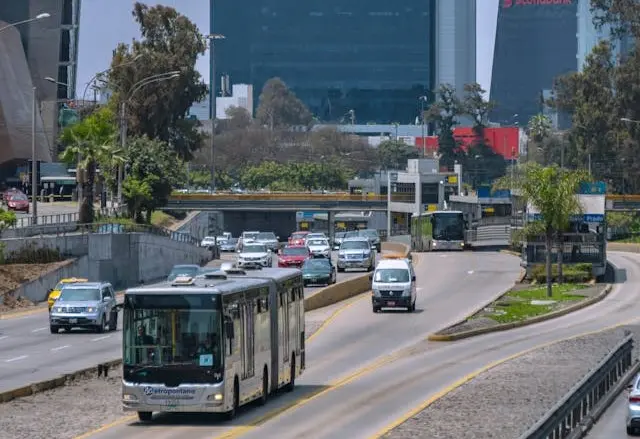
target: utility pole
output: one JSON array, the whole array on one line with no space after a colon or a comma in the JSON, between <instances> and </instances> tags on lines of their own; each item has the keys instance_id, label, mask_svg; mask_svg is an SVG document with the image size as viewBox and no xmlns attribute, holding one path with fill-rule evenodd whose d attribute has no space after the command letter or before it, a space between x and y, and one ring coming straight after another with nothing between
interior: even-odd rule
<instances>
[{"instance_id":1,"label":"utility pole","mask_svg":"<svg viewBox=\"0 0 640 439\"><path fill-rule=\"evenodd\" d=\"M37 199L38 185L37 166L36 143L36 130L37 108L37 91L36 87L32 87L32 125L31 129L32 141L32 184L32 225L37 225L38 220L37 209Z\"/></svg>"},{"instance_id":2,"label":"utility pole","mask_svg":"<svg viewBox=\"0 0 640 439\"><path fill-rule=\"evenodd\" d=\"M127 123L126 120L126 101L122 101L120 104L120 140L122 152L124 154L126 146ZM118 208L120 209L122 205L123 199L123 191L124 169L124 163L119 163L118 167L117 190L117 196Z\"/></svg>"},{"instance_id":3,"label":"utility pole","mask_svg":"<svg viewBox=\"0 0 640 439\"><path fill-rule=\"evenodd\" d=\"M215 132L216 110L216 97L217 99L216 86L217 82L216 77L215 50L215 41L225 39L226 37L220 34L211 34L206 37L209 41L210 51L210 76L211 80L210 87L210 117L211 125L210 148L211 170L211 191L213 194L216 190L216 181L215 176L216 172L215 161L215 151L214 140Z\"/></svg>"}]
</instances>

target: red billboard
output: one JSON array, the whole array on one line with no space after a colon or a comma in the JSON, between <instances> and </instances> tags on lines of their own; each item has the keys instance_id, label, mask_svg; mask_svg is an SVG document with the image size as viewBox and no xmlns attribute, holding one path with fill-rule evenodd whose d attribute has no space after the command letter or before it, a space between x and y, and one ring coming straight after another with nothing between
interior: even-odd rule
<instances>
[{"instance_id":1,"label":"red billboard","mask_svg":"<svg viewBox=\"0 0 640 439\"><path fill-rule=\"evenodd\" d=\"M500 127L498 128L486 128L484 131L485 142L491 147L493 151L502 156L507 160L512 160L517 159L519 152L519 128L515 127ZM476 137L471 127L459 127L454 129L454 137L462 144L462 148L466 151L474 142ZM434 152L438 150L438 138L435 136L425 137L426 149L426 155L430 155ZM421 152L423 148L423 140L420 136L415 138L415 145Z\"/></svg>"}]
</instances>

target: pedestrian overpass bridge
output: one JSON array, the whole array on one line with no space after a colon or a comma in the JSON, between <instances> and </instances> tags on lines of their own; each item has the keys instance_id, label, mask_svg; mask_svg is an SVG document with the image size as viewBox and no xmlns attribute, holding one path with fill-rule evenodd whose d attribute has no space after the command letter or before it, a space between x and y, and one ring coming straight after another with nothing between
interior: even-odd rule
<instances>
[{"instance_id":1,"label":"pedestrian overpass bridge","mask_svg":"<svg viewBox=\"0 0 640 439\"><path fill-rule=\"evenodd\" d=\"M176 194L172 195L164 209L169 210L202 211L206 210L219 211L321 211L334 212L357 211L387 211L387 195L353 195L345 193L326 194L304 193L264 193L262 194Z\"/></svg>"},{"instance_id":2,"label":"pedestrian overpass bridge","mask_svg":"<svg viewBox=\"0 0 640 439\"><path fill-rule=\"evenodd\" d=\"M387 211L387 195L354 195L346 193L320 194L299 192L301 193L272 193L250 194L175 194L170 197L168 203L163 209L168 210L181 210L190 211L194 210L233 211L328 211L332 212L347 211ZM606 211L631 212L640 211L640 195L621 195L611 194L606 196Z\"/></svg>"}]
</instances>

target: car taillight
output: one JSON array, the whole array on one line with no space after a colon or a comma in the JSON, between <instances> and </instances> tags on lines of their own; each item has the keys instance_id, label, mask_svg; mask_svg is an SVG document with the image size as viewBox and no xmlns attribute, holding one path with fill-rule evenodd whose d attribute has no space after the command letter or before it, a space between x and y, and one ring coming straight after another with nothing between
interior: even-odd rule
<instances>
[{"instance_id":1,"label":"car taillight","mask_svg":"<svg viewBox=\"0 0 640 439\"><path fill-rule=\"evenodd\" d=\"M640 396L636 395L637 396L630 396L629 399L629 403L631 403L640 404Z\"/></svg>"}]
</instances>

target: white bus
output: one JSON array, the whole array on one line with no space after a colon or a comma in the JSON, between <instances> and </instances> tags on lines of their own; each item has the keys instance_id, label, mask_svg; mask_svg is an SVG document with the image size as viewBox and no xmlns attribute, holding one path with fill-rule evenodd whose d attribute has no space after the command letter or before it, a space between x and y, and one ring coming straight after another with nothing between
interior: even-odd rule
<instances>
[{"instance_id":1,"label":"white bus","mask_svg":"<svg viewBox=\"0 0 640 439\"><path fill-rule=\"evenodd\" d=\"M124 303L123 354L123 406L125 411L136 411L141 421L151 421L153 412L205 412L224 413L230 418L234 417L239 406L258 399L261 404L266 403L269 394L281 388L292 390L296 379L304 369L304 318L302 273L294 269L273 269L273 277L240 277L239 273L213 272L194 278L178 278L172 283L127 290Z\"/></svg>"}]
</instances>

